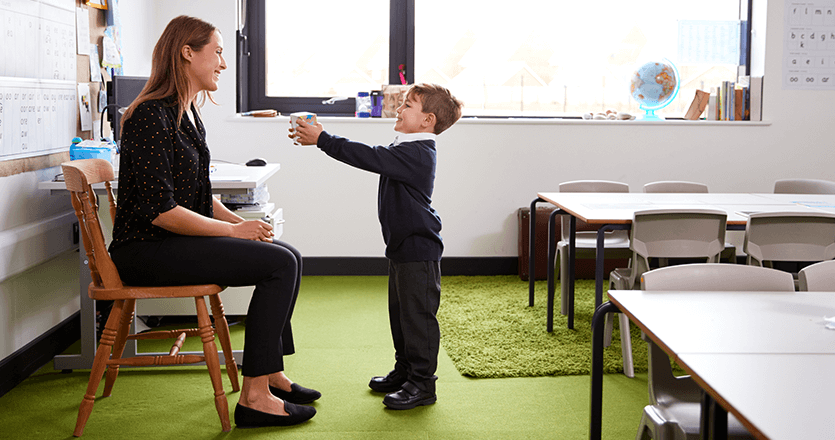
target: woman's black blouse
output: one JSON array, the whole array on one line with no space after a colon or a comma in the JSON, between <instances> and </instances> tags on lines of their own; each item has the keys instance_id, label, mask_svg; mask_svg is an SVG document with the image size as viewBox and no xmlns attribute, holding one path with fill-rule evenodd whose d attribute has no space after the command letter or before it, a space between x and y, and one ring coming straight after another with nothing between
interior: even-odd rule
<instances>
[{"instance_id":1,"label":"woman's black blouse","mask_svg":"<svg viewBox=\"0 0 835 440\"><path fill-rule=\"evenodd\" d=\"M171 97L166 99L147 101L138 106L128 120L123 123L118 186L117 213L114 223L112 249L133 241L157 241L176 234L156 226L151 223L157 216L177 206L181 206L208 217L213 217L211 184L209 179L210 167L210 154L205 139L205 128L193 108L195 124L184 114L177 127L177 101Z\"/></svg>"}]
</instances>

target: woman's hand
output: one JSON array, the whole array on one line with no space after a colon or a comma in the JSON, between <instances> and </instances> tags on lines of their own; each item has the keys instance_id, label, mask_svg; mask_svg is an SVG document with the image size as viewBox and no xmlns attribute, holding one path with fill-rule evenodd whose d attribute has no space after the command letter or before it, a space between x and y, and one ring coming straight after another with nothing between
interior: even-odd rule
<instances>
[{"instance_id":1,"label":"woman's hand","mask_svg":"<svg viewBox=\"0 0 835 440\"><path fill-rule=\"evenodd\" d=\"M297 122L297 126L295 131L291 126L288 137L301 144L302 145L316 145L320 134L323 130L323 126L321 123L309 124L302 119L300 117Z\"/></svg>"},{"instance_id":2,"label":"woman's hand","mask_svg":"<svg viewBox=\"0 0 835 440\"><path fill-rule=\"evenodd\" d=\"M256 241L272 242L274 234L272 226L260 220L247 220L232 225L233 237Z\"/></svg>"}]
</instances>

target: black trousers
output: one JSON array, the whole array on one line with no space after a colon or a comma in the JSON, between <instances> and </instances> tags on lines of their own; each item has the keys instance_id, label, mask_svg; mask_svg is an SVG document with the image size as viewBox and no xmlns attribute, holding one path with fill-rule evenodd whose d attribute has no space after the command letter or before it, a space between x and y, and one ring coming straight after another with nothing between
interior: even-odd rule
<instances>
[{"instance_id":1,"label":"black trousers","mask_svg":"<svg viewBox=\"0 0 835 440\"><path fill-rule=\"evenodd\" d=\"M440 341L440 331L436 316L439 306L441 285L439 261L430 261L399 263L389 260L388 305L391 330L395 351L395 370L423 391L434 393Z\"/></svg>"},{"instance_id":2,"label":"black trousers","mask_svg":"<svg viewBox=\"0 0 835 440\"><path fill-rule=\"evenodd\" d=\"M252 377L283 371L283 356L295 353L290 320L298 293L302 269L302 255L291 245L277 240L271 243L224 237L205 237L176 236L153 242L133 242L113 250L111 256L124 283L139 286L213 284L228 286L255 286L247 314L242 375Z\"/></svg>"}]
</instances>

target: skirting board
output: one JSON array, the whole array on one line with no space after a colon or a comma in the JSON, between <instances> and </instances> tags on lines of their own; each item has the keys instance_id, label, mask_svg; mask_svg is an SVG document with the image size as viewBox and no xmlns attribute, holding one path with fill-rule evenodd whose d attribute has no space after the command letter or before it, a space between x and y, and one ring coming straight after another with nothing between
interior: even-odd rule
<instances>
[{"instance_id":1,"label":"skirting board","mask_svg":"<svg viewBox=\"0 0 835 440\"><path fill-rule=\"evenodd\" d=\"M303 275L358 275L365 276L388 275L388 260L384 257L304 257L303 264ZM443 257L441 261L441 273L448 276L457 275L512 275L518 273L518 257Z\"/></svg>"},{"instance_id":2,"label":"skirting board","mask_svg":"<svg viewBox=\"0 0 835 440\"><path fill-rule=\"evenodd\" d=\"M80 329L80 312L76 312L59 324L4 359L0 363L0 398L28 377L50 361L57 355L61 353L79 339Z\"/></svg>"}]
</instances>

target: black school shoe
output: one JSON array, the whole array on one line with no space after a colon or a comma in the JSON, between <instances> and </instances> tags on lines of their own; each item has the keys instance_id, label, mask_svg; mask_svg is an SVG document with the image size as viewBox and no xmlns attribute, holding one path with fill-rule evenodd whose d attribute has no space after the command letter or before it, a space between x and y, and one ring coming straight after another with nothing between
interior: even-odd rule
<instances>
[{"instance_id":1,"label":"black school shoe","mask_svg":"<svg viewBox=\"0 0 835 440\"><path fill-rule=\"evenodd\" d=\"M312 407L293 404L285 401L285 411L289 414L284 416L266 413L243 406L239 404L236 405L234 417L237 428L250 428L280 426L290 426L302 423L312 418L316 413L316 409Z\"/></svg>"},{"instance_id":2,"label":"black school shoe","mask_svg":"<svg viewBox=\"0 0 835 440\"><path fill-rule=\"evenodd\" d=\"M306 388L295 383L291 383L291 392L287 392L273 386L269 386L270 393L286 402L297 404L309 404L321 397L321 393L315 390Z\"/></svg>"},{"instance_id":3,"label":"black school shoe","mask_svg":"<svg viewBox=\"0 0 835 440\"><path fill-rule=\"evenodd\" d=\"M374 376L369 383L369 387L374 391L384 393L393 393L400 390L404 383L406 383L407 378L399 373L395 370L391 370L386 376Z\"/></svg>"},{"instance_id":4,"label":"black school shoe","mask_svg":"<svg viewBox=\"0 0 835 440\"><path fill-rule=\"evenodd\" d=\"M403 410L412 409L418 406L435 404L437 398L435 393L422 391L410 382L406 382L399 391L393 393L387 394L382 402L390 409Z\"/></svg>"}]
</instances>

